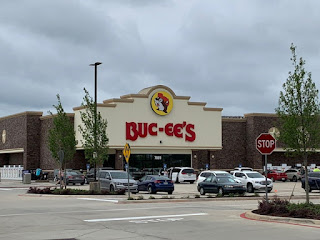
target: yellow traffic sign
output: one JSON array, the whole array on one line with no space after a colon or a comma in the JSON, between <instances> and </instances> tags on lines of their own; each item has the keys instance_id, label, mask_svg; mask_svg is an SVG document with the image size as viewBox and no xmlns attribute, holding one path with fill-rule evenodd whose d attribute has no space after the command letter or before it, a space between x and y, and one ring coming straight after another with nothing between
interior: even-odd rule
<instances>
[{"instance_id":1,"label":"yellow traffic sign","mask_svg":"<svg viewBox=\"0 0 320 240\"><path fill-rule=\"evenodd\" d=\"M127 142L123 150L123 156L125 157L127 164L129 161L130 155L131 153L130 146Z\"/></svg>"}]
</instances>

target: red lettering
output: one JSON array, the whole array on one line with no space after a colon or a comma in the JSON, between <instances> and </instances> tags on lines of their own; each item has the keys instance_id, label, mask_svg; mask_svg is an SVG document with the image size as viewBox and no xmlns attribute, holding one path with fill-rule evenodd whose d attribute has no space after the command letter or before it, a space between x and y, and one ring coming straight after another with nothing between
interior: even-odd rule
<instances>
[{"instance_id":1,"label":"red lettering","mask_svg":"<svg viewBox=\"0 0 320 240\"><path fill-rule=\"evenodd\" d=\"M145 138L147 136L148 132L148 124L146 123L138 123L138 128L139 136L143 138Z\"/></svg>"},{"instance_id":2,"label":"red lettering","mask_svg":"<svg viewBox=\"0 0 320 240\"><path fill-rule=\"evenodd\" d=\"M129 122L131 123L126 122L126 140L130 140L134 141L138 138L139 134L137 130L137 124L134 122Z\"/></svg>"},{"instance_id":3,"label":"red lettering","mask_svg":"<svg viewBox=\"0 0 320 240\"><path fill-rule=\"evenodd\" d=\"M186 127L186 131L185 140L191 142L193 142L196 138L196 133L192 130L194 130L194 124L188 124Z\"/></svg>"},{"instance_id":4,"label":"red lettering","mask_svg":"<svg viewBox=\"0 0 320 240\"><path fill-rule=\"evenodd\" d=\"M174 130L174 135L179 138L182 138L183 136L182 130L183 128L183 124L176 124L174 127L173 132Z\"/></svg>"},{"instance_id":5,"label":"red lettering","mask_svg":"<svg viewBox=\"0 0 320 240\"><path fill-rule=\"evenodd\" d=\"M168 123L167 125L166 123L165 130L166 135L171 136L173 136L173 123Z\"/></svg>"},{"instance_id":6,"label":"red lettering","mask_svg":"<svg viewBox=\"0 0 320 240\"><path fill-rule=\"evenodd\" d=\"M157 128L157 123L151 123L148 128L148 131L151 136L157 136L157 131L154 131L153 128Z\"/></svg>"}]
</instances>

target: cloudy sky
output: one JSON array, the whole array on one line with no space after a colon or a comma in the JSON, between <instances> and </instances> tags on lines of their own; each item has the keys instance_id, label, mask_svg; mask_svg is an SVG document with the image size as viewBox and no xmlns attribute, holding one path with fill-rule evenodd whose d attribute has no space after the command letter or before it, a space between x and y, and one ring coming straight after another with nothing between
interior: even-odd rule
<instances>
[{"instance_id":1,"label":"cloudy sky","mask_svg":"<svg viewBox=\"0 0 320 240\"><path fill-rule=\"evenodd\" d=\"M137 93L143 88L160 84L168 86L178 95L191 96L191 101L207 102L207 107L220 107L224 109L221 115L234 116L242 116L247 113L273 113L278 103L279 94L290 70L293 70L290 60L291 54L289 47L292 42L297 46L297 54L306 60L306 70L312 72L313 80L320 89L320 27L320 1L296 0L227 0L67 0L16 0L2 0L0 11L0 117L27 111L43 111L45 116L49 110L54 111L52 105L57 103L56 94L60 94L62 102L66 112L72 112L73 107L80 106L84 95L84 86L94 97L94 68L88 65L98 61L104 63L98 67L98 102L130 93Z\"/></svg>"}]
</instances>

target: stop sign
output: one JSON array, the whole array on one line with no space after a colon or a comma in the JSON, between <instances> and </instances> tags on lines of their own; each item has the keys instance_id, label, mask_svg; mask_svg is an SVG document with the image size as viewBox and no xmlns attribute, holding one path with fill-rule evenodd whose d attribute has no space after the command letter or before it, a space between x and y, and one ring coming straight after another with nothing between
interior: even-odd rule
<instances>
[{"instance_id":1,"label":"stop sign","mask_svg":"<svg viewBox=\"0 0 320 240\"><path fill-rule=\"evenodd\" d=\"M258 151L262 154L266 155L270 155L274 150L276 147L276 141L275 139L271 134L267 133L261 133L256 139L256 147Z\"/></svg>"}]
</instances>

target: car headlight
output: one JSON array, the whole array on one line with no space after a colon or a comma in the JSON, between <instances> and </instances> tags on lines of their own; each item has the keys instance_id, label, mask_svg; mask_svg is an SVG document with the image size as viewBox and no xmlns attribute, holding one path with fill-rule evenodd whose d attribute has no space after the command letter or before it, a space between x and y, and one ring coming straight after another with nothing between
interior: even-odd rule
<instances>
[{"instance_id":1,"label":"car headlight","mask_svg":"<svg viewBox=\"0 0 320 240\"><path fill-rule=\"evenodd\" d=\"M229 185L224 185L224 188L233 188L235 186Z\"/></svg>"},{"instance_id":2,"label":"car headlight","mask_svg":"<svg viewBox=\"0 0 320 240\"><path fill-rule=\"evenodd\" d=\"M255 183L260 184L262 183L259 181L255 181Z\"/></svg>"}]
</instances>

